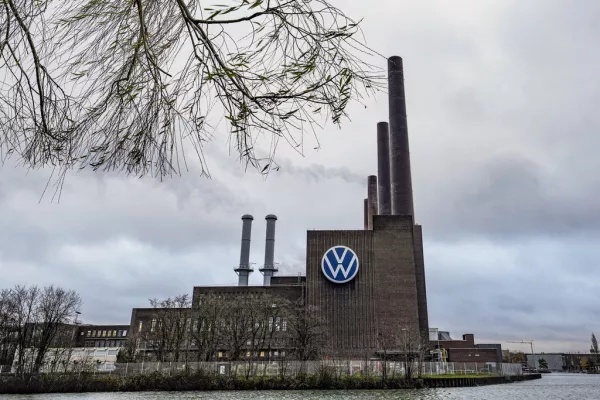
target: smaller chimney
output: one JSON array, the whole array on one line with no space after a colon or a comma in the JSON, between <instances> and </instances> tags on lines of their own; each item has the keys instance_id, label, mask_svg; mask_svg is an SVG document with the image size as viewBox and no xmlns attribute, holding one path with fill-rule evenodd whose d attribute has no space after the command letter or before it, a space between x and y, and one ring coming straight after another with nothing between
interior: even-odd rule
<instances>
[{"instance_id":1,"label":"smaller chimney","mask_svg":"<svg viewBox=\"0 0 600 400\"><path fill-rule=\"evenodd\" d=\"M373 230L373 216L378 214L377 185L377 177L373 175L368 177L368 230Z\"/></svg>"},{"instance_id":2,"label":"smaller chimney","mask_svg":"<svg viewBox=\"0 0 600 400\"><path fill-rule=\"evenodd\" d=\"M391 192L390 169L389 127L387 122L379 122L377 125L377 131L378 175L378 200L379 204L378 211L379 215L391 215Z\"/></svg>"},{"instance_id":3,"label":"smaller chimney","mask_svg":"<svg viewBox=\"0 0 600 400\"><path fill-rule=\"evenodd\" d=\"M253 219L253 215L245 215L241 217L243 222L242 233L240 261L239 267L233 270L238 274L239 278L238 282L238 286L248 286L248 277L253 271L250 265L249 259L250 251L251 231L251 227Z\"/></svg>"},{"instance_id":4,"label":"smaller chimney","mask_svg":"<svg viewBox=\"0 0 600 400\"><path fill-rule=\"evenodd\" d=\"M274 255L275 233L275 226L277 218L275 215L267 215L265 218L267 222L266 231L265 256L264 266L259 271L263 274L264 278L263 285L266 286L270 286L271 282L271 277L278 271L274 264Z\"/></svg>"},{"instance_id":5,"label":"smaller chimney","mask_svg":"<svg viewBox=\"0 0 600 400\"><path fill-rule=\"evenodd\" d=\"M368 199L364 199L364 230L368 230Z\"/></svg>"}]
</instances>

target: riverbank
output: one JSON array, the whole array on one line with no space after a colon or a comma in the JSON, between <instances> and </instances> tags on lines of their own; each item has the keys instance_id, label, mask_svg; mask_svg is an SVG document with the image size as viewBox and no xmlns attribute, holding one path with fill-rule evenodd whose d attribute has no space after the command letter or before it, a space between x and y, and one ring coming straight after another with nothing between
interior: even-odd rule
<instances>
[{"instance_id":1,"label":"riverbank","mask_svg":"<svg viewBox=\"0 0 600 400\"><path fill-rule=\"evenodd\" d=\"M379 377L361 376L352 376L310 375L293 377L253 377L210 375L201 373L189 374L179 374L168 376L158 373L131 376L99 375L64 375L58 374L33 376L26 379L11 377L1 377L0 382L0 394L70 393L91 392L126 392L149 391L205 391L228 390L338 390L361 389L402 389L479 386L506 383L541 378L540 374L513 376L493 376L451 377L445 376L406 380L402 378L392 378L383 380Z\"/></svg>"}]
</instances>

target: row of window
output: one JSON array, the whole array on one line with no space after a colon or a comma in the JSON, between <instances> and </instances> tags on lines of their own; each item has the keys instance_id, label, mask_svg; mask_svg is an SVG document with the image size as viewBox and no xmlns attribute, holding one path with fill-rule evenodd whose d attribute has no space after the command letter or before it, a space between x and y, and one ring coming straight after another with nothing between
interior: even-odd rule
<instances>
[{"instance_id":1,"label":"row of window","mask_svg":"<svg viewBox=\"0 0 600 400\"><path fill-rule=\"evenodd\" d=\"M106 347L125 347L126 343L127 342L122 340L114 341L103 341L105 340L98 341L90 341L86 340L85 343L84 347L101 347L99 348Z\"/></svg>"},{"instance_id":2,"label":"row of window","mask_svg":"<svg viewBox=\"0 0 600 400\"><path fill-rule=\"evenodd\" d=\"M284 316L283 318L277 317L276 318L270 317L268 321L268 327L269 331L273 331L273 324L275 324L275 331L287 331L287 320ZM195 320L192 326L191 319L188 317L187 322L188 330L198 331L198 322L199 321ZM152 318L151 323L151 327L150 331L153 332L155 331L157 324L157 320ZM141 332L143 327L143 321L139 321L138 332ZM202 332L205 328L205 321L202 321L200 328ZM255 327L258 328L259 327L259 323L257 322ZM225 321L222 321L223 325L225 325ZM208 327L209 332L211 327ZM159 320L159 327L161 325Z\"/></svg>"},{"instance_id":3,"label":"row of window","mask_svg":"<svg viewBox=\"0 0 600 400\"><path fill-rule=\"evenodd\" d=\"M127 330L101 330L103 331L97 330L99 331L93 330L88 330L87 333L87 337L126 337L127 335Z\"/></svg>"},{"instance_id":4,"label":"row of window","mask_svg":"<svg viewBox=\"0 0 600 400\"><path fill-rule=\"evenodd\" d=\"M278 351L270 351L268 352L262 351L258 352L254 352L254 356L264 357L268 353L270 357L279 357L280 352ZM218 358L222 358L224 357L224 353L222 352L218 352L217 354ZM249 351L246 353L246 357L251 357L253 353ZM285 357L285 351L281 351L281 357Z\"/></svg>"}]
</instances>

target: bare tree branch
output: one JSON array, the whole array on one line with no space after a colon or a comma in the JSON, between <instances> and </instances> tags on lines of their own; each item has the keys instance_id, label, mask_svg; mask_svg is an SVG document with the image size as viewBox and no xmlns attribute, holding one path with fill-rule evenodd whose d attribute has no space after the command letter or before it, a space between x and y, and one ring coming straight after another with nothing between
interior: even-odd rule
<instances>
[{"instance_id":1,"label":"bare tree branch","mask_svg":"<svg viewBox=\"0 0 600 400\"><path fill-rule=\"evenodd\" d=\"M0 150L8 156L16 156L28 167L56 166L63 172L72 168L122 171L141 176L148 174L163 177L180 171L185 165L185 152L191 145L200 159L204 174L208 174L202 150L204 143L210 139L214 114L221 114L227 122L231 144L244 164L266 174L277 165L274 159L279 140L283 140L302 155L306 132L314 132L327 118L338 126L346 116L347 104L381 87L381 71L365 60L373 54L360 37L359 24L325 0L230 0L224 5L206 7L198 0L39 0L2 0L0 48ZM268 154L260 151L269 142Z\"/></svg>"}]
</instances>

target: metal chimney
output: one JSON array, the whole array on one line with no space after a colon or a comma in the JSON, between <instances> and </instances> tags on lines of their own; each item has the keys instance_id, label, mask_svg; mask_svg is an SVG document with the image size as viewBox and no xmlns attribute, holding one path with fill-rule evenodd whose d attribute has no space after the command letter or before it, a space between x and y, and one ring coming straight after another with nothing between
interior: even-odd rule
<instances>
[{"instance_id":1,"label":"metal chimney","mask_svg":"<svg viewBox=\"0 0 600 400\"><path fill-rule=\"evenodd\" d=\"M368 199L364 199L364 230L368 230Z\"/></svg>"},{"instance_id":2,"label":"metal chimney","mask_svg":"<svg viewBox=\"0 0 600 400\"><path fill-rule=\"evenodd\" d=\"M253 271L250 265L249 259L250 253L251 232L251 228L253 219L253 215L243 215L242 218L243 223L242 232L241 248L240 261L239 267L234 270L239 276L238 286L248 286L248 277Z\"/></svg>"},{"instance_id":3,"label":"metal chimney","mask_svg":"<svg viewBox=\"0 0 600 400\"><path fill-rule=\"evenodd\" d=\"M390 155L391 205L392 203L391 212L394 215L414 215L412 185L409 148L404 81L403 65L402 58L398 56L393 56L388 59L389 126L390 146Z\"/></svg>"},{"instance_id":4,"label":"metal chimney","mask_svg":"<svg viewBox=\"0 0 600 400\"><path fill-rule=\"evenodd\" d=\"M378 177L378 203L379 201L378 212L379 215L391 215L391 195L390 172L390 158L389 135L388 122L378 122L377 127Z\"/></svg>"},{"instance_id":5,"label":"metal chimney","mask_svg":"<svg viewBox=\"0 0 600 400\"><path fill-rule=\"evenodd\" d=\"M267 223L266 230L265 256L264 265L259 271L263 274L264 278L263 285L266 286L270 286L271 282L271 277L278 271L274 264L274 256L275 234L275 226L277 218L275 215L267 215L265 218Z\"/></svg>"},{"instance_id":6,"label":"metal chimney","mask_svg":"<svg viewBox=\"0 0 600 400\"><path fill-rule=\"evenodd\" d=\"M373 175L368 177L368 229L371 230L373 229L373 216L378 214L377 186L377 177Z\"/></svg>"}]
</instances>

